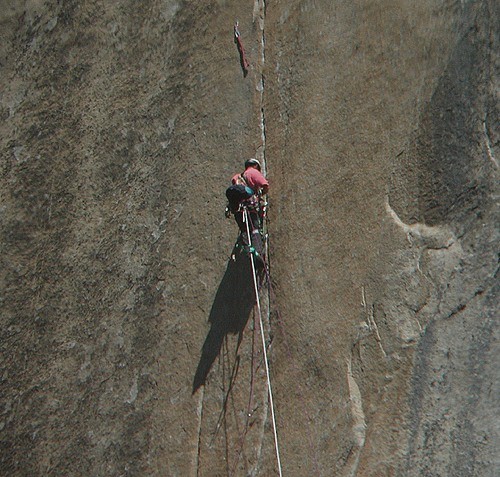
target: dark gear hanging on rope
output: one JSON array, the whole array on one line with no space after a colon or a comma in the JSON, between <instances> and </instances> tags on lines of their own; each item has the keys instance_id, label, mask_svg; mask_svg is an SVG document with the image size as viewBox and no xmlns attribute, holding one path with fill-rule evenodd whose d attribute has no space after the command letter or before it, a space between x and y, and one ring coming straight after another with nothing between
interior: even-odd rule
<instances>
[{"instance_id":1,"label":"dark gear hanging on rope","mask_svg":"<svg viewBox=\"0 0 500 477\"><path fill-rule=\"evenodd\" d=\"M237 46L240 57L240 62L243 73L245 78L247 76L250 63L248 62L241 38L241 35L239 31L239 25L238 20L234 26L234 40Z\"/></svg>"}]
</instances>

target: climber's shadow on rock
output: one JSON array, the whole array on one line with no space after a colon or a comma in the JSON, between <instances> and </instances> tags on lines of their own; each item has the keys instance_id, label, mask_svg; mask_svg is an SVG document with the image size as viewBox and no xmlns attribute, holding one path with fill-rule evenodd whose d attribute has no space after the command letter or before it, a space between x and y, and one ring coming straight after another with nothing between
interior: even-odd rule
<instances>
[{"instance_id":1,"label":"climber's shadow on rock","mask_svg":"<svg viewBox=\"0 0 500 477\"><path fill-rule=\"evenodd\" d=\"M202 348L200 360L193 381L193 394L203 385L214 362L219 354L226 335L231 334L239 334L240 341L255 302L255 298L251 263L248 255L235 247L232 254L235 259L230 259L225 273L217 291L209 316L210 329Z\"/></svg>"}]
</instances>

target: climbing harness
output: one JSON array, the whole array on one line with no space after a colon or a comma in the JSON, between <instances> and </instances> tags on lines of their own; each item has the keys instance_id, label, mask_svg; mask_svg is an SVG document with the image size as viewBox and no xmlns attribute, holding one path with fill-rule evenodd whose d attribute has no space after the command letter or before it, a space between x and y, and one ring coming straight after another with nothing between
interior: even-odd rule
<instances>
[{"instance_id":1,"label":"climbing harness","mask_svg":"<svg viewBox=\"0 0 500 477\"><path fill-rule=\"evenodd\" d=\"M252 270L254 289L256 300L257 316L261 335L264 361L266 373L267 383L273 430L276 454L279 476L282 477L282 473L278 439L276 422L274 410L274 406L270 375L265 338L259 294L259 290L257 278L254 253L250 254ZM252 246L250 237L249 216L246 206L243 211L243 219L246 226L247 235L249 238L250 246Z\"/></svg>"},{"instance_id":2,"label":"climbing harness","mask_svg":"<svg viewBox=\"0 0 500 477\"><path fill-rule=\"evenodd\" d=\"M241 35L239 31L239 23L237 20L234 26L234 40L237 46L240 57L240 62L245 78L248 73L248 71L250 64L247 59L246 55L241 38Z\"/></svg>"}]
</instances>

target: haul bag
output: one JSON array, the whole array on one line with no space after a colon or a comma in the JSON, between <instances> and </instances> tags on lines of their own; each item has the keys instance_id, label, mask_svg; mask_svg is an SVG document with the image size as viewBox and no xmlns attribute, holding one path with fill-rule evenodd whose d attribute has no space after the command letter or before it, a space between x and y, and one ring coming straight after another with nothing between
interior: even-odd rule
<instances>
[{"instance_id":1,"label":"haul bag","mask_svg":"<svg viewBox=\"0 0 500 477\"><path fill-rule=\"evenodd\" d=\"M253 191L250 187L243 185L238 184L232 185L226 190L226 196L228 200L230 209L233 212L237 211L241 202L248 199L254 195Z\"/></svg>"}]
</instances>

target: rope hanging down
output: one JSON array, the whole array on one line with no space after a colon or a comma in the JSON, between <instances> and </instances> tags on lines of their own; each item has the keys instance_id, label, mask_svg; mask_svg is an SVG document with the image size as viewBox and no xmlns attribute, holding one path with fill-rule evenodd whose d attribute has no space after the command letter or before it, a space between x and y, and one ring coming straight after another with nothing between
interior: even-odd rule
<instances>
[{"instance_id":1,"label":"rope hanging down","mask_svg":"<svg viewBox=\"0 0 500 477\"><path fill-rule=\"evenodd\" d=\"M254 287L259 325L262 342L264 360L266 372L267 382L273 429L276 454L279 476L282 477L282 473L277 431L276 421L274 411L274 407L270 376L264 331L259 295L256 271L253 253L250 253ZM250 245L252 247L249 223L249 215L246 206L244 209L243 219L246 225L247 236L249 239Z\"/></svg>"},{"instance_id":2,"label":"rope hanging down","mask_svg":"<svg viewBox=\"0 0 500 477\"><path fill-rule=\"evenodd\" d=\"M248 71L250 64L247 59L246 55L241 38L241 35L239 31L239 25L238 20L234 26L234 40L237 46L240 57L240 61L241 67L243 71L244 77L247 77Z\"/></svg>"}]
</instances>

